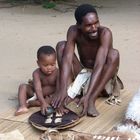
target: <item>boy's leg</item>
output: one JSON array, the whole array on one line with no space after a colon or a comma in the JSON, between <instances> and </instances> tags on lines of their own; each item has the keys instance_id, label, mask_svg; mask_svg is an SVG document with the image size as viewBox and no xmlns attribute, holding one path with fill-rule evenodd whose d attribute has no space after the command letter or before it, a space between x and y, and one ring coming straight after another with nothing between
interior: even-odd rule
<instances>
[{"instance_id":1,"label":"boy's leg","mask_svg":"<svg viewBox=\"0 0 140 140\"><path fill-rule=\"evenodd\" d=\"M40 107L41 105L40 101L37 99L38 100L33 100L28 102L28 107Z\"/></svg>"},{"instance_id":2,"label":"boy's leg","mask_svg":"<svg viewBox=\"0 0 140 140\"><path fill-rule=\"evenodd\" d=\"M44 86L46 87L42 87L42 89L43 95L46 101L46 103L50 105L50 100L49 96L50 96L55 92L56 88L57 87L49 86ZM41 106L41 104L39 100L37 99L35 100L29 101L28 103L28 107L37 107Z\"/></svg>"},{"instance_id":3,"label":"boy's leg","mask_svg":"<svg viewBox=\"0 0 140 140\"><path fill-rule=\"evenodd\" d=\"M15 113L16 117L18 115L20 115L28 112L28 107L29 107L27 103L26 102L27 98L34 96L33 95L33 91L31 86L27 84L21 84L19 87L18 92L18 96L19 106L16 112Z\"/></svg>"},{"instance_id":4,"label":"boy's leg","mask_svg":"<svg viewBox=\"0 0 140 140\"><path fill-rule=\"evenodd\" d=\"M99 113L96 109L95 104L95 102L97 98L103 90L104 90L105 86L110 79L115 75L118 69L119 65L119 53L118 51L114 49L110 49L109 53L108 54L107 60L103 70L101 78L98 86L93 94L92 94L90 99L89 100L88 115L91 116L95 117L99 115Z\"/></svg>"}]
</instances>

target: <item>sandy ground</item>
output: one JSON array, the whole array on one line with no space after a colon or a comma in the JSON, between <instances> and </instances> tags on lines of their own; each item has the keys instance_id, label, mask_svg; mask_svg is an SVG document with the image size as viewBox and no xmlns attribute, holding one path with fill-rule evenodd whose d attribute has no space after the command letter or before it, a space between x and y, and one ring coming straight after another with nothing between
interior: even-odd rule
<instances>
[{"instance_id":1,"label":"sandy ground","mask_svg":"<svg viewBox=\"0 0 140 140\"><path fill-rule=\"evenodd\" d=\"M30 78L33 71L37 66L36 63L36 52L38 48L42 45L48 44L55 47L56 43L61 40L65 40L68 27L72 24L75 24L75 20L73 14L74 9L72 9L67 12L61 12L54 10L47 10L42 8L41 6L26 5L10 8L0 8L0 72L0 105L1 107L0 112L2 112L9 109L9 108L17 105L17 101L13 100L8 100L17 95L17 91L19 84L25 82ZM119 49L121 57L119 74L124 83L126 89L127 89L134 93L137 91L140 85L140 34L139 30L140 26L140 0L129 0L125 1L119 0L115 1L115 0L100 0L96 1L88 1L86 2L93 3L101 8L97 8L100 18L101 24L108 27L112 30L113 34L114 42L114 48Z\"/></svg>"}]
</instances>

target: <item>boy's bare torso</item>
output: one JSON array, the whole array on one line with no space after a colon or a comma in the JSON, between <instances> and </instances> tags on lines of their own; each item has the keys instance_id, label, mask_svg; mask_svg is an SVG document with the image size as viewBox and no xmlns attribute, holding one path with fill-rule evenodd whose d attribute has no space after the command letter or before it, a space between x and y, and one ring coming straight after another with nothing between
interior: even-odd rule
<instances>
[{"instance_id":1,"label":"boy's bare torso","mask_svg":"<svg viewBox=\"0 0 140 140\"><path fill-rule=\"evenodd\" d=\"M42 88L43 92L44 97L45 96L51 93L54 93L56 89L56 85L58 72L58 70L57 68L54 72L53 70L53 73L49 75L45 75L39 68L34 71L37 72L39 75Z\"/></svg>"}]
</instances>

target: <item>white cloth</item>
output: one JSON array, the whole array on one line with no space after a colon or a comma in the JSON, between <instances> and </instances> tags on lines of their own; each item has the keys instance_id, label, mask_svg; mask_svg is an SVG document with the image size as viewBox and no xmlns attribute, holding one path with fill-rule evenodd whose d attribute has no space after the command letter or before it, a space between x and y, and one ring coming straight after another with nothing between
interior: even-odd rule
<instances>
[{"instance_id":1,"label":"white cloth","mask_svg":"<svg viewBox=\"0 0 140 140\"><path fill-rule=\"evenodd\" d=\"M34 101L38 98L37 97L36 93L34 93L34 96L30 98L25 102L28 103L30 102L28 101Z\"/></svg>"},{"instance_id":2,"label":"white cloth","mask_svg":"<svg viewBox=\"0 0 140 140\"><path fill-rule=\"evenodd\" d=\"M83 94L85 94L86 93L90 82L90 78L92 73L92 70L91 69L83 68L79 73L74 81L69 87L67 91L69 97L73 99L78 95L80 95L82 88L83 90ZM120 90L123 89L123 84L122 82L116 74L114 77L109 80L105 86L105 89L109 95L109 96L113 95L111 96L118 97L120 94Z\"/></svg>"},{"instance_id":3,"label":"white cloth","mask_svg":"<svg viewBox=\"0 0 140 140\"><path fill-rule=\"evenodd\" d=\"M83 87L87 82L91 75L91 72L90 71L86 69L82 69L78 75L77 76L73 83L72 83L68 89L68 91L67 92L69 97L73 99L78 95L80 95L81 90Z\"/></svg>"}]
</instances>

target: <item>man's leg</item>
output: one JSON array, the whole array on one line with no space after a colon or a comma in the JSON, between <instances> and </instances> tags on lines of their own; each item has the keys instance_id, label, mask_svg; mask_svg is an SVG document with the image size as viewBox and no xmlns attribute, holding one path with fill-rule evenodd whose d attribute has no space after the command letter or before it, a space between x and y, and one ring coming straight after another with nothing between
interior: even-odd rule
<instances>
[{"instance_id":1,"label":"man's leg","mask_svg":"<svg viewBox=\"0 0 140 140\"><path fill-rule=\"evenodd\" d=\"M71 83L75 77L76 75L77 77L77 74L81 71L82 67L75 53L74 55L73 62L71 70L71 77L69 77L69 83ZM57 55L57 59L59 68L61 69L61 63L63 55L63 52L66 45L66 41L60 41L62 42L58 42L56 47Z\"/></svg>"},{"instance_id":2,"label":"man's leg","mask_svg":"<svg viewBox=\"0 0 140 140\"><path fill-rule=\"evenodd\" d=\"M71 76L69 78L68 85L70 85L78 74L82 69L82 67L76 55L77 54L74 54L72 66L71 71ZM61 70L61 63L63 56L63 52L66 45L66 41L60 41L62 42L58 42L56 47L57 57L58 65ZM68 96L65 100L65 105L71 102L73 100L69 97Z\"/></svg>"},{"instance_id":3,"label":"man's leg","mask_svg":"<svg viewBox=\"0 0 140 140\"><path fill-rule=\"evenodd\" d=\"M95 102L97 98L103 90L104 90L105 86L110 79L115 75L118 69L119 65L119 53L118 51L114 49L110 49L108 55L106 63L103 70L101 78L99 83L100 83L93 94L91 96L90 100L89 100L88 115L91 116L95 117L99 115L99 113L96 109L95 104Z\"/></svg>"}]
</instances>

